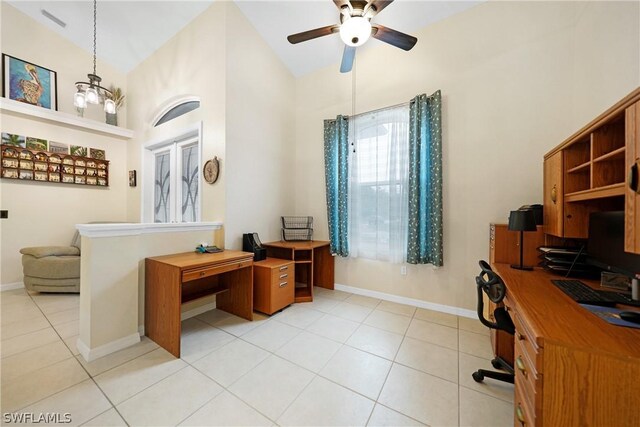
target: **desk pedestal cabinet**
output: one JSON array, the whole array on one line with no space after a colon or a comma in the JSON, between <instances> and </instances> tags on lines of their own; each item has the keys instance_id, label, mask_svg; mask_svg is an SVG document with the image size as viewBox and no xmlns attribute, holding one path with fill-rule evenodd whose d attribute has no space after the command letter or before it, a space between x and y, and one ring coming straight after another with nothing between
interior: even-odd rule
<instances>
[{"instance_id":1,"label":"desk pedestal cabinet","mask_svg":"<svg viewBox=\"0 0 640 427\"><path fill-rule=\"evenodd\" d=\"M145 334L176 357L180 357L181 315L181 307L184 303L215 294L217 308L249 320L253 320L253 254L239 251L224 251L219 253L209 254L200 254L192 252L148 258L145 261Z\"/></svg>"},{"instance_id":2,"label":"desk pedestal cabinet","mask_svg":"<svg viewBox=\"0 0 640 427\"><path fill-rule=\"evenodd\" d=\"M295 295L295 265L293 261L273 258L269 258L254 263L254 310L270 315L294 303Z\"/></svg>"}]
</instances>

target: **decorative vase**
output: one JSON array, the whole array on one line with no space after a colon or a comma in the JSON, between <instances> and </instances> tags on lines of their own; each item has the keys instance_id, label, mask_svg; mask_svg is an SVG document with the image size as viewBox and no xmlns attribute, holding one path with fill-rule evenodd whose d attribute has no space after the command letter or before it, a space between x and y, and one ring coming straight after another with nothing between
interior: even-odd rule
<instances>
[{"instance_id":1,"label":"decorative vase","mask_svg":"<svg viewBox=\"0 0 640 427\"><path fill-rule=\"evenodd\" d=\"M117 120L117 113L113 114L108 113L104 113L106 114L106 123L112 125L116 126L118 125Z\"/></svg>"}]
</instances>

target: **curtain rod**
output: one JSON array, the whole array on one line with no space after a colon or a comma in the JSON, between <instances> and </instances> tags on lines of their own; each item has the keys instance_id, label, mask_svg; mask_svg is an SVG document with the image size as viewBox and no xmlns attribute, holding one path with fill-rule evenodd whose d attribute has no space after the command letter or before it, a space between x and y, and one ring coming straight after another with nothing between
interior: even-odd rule
<instances>
[{"instance_id":1,"label":"curtain rod","mask_svg":"<svg viewBox=\"0 0 640 427\"><path fill-rule=\"evenodd\" d=\"M405 102L377 109L375 109L363 112L357 114L356 113L354 117L360 115L373 113L380 112L385 110L404 106L408 105L412 102L411 101L407 101ZM348 117L352 117L350 116L345 116Z\"/></svg>"}]
</instances>

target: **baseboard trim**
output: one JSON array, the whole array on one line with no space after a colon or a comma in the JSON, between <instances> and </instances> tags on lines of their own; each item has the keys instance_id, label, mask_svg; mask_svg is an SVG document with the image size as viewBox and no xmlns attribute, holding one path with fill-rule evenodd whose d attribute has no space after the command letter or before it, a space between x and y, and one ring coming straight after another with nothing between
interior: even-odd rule
<instances>
[{"instance_id":1,"label":"baseboard trim","mask_svg":"<svg viewBox=\"0 0 640 427\"><path fill-rule=\"evenodd\" d=\"M24 288L24 283L22 282L16 282L12 283L4 284L0 285L0 292Z\"/></svg>"},{"instance_id":2,"label":"baseboard trim","mask_svg":"<svg viewBox=\"0 0 640 427\"><path fill-rule=\"evenodd\" d=\"M334 289L383 300L417 307L470 318L477 318L477 314L475 311L441 304L433 303L421 300L401 296L365 289L339 284L335 284Z\"/></svg>"},{"instance_id":3,"label":"baseboard trim","mask_svg":"<svg viewBox=\"0 0 640 427\"><path fill-rule=\"evenodd\" d=\"M92 349L90 349L79 337L76 343L77 348L79 352L86 361L89 362L105 356L133 345L140 341L140 334L137 332L130 335L108 343Z\"/></svg>"},{"instance_id":4,"label":"baseboard trim","mask_svg":"<svg viewBox=\"0 0 640 427\"><path fill-rule=\"evenodd\" d=\"M215 302L211 302L206 304L181 313L181 321L194 317L208 311L212 310L216 308L216 304Z\"/></svg>"}]
</instances>

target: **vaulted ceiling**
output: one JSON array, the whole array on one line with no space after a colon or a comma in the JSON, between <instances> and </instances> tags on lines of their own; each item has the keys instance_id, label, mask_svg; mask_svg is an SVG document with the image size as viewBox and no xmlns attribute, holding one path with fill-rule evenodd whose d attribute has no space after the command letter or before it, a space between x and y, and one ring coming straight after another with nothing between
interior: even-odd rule
<instances>
[{"instance_id":1,"label":"vaulted ceiling","mask_svg":"<svg viewBox=\"0 0 640 427\"><path fill-rule=\"evenodd\" d=\"M123 72L128 72L150 55L211 5L212 1L111 1L99 0L98 5L98 57ZM327 36L297 45L290 45L286 39L287 35L340 22L338 11L332 0L291 1L253 0L235 0L236 4L276 54L296 77L341 61L343 45L338 35ZM10 4L89 52L93 50L93 2L84 0L72 1L27 1L9 0ZM480 1L464 1L397 0L374 18L374 22L408 33L412 32L471 7ZM64 28L42 14L43 9L65 23ZM371 38L363 48L370 48L382 42Z\"/></svg>"}]
</instances>

